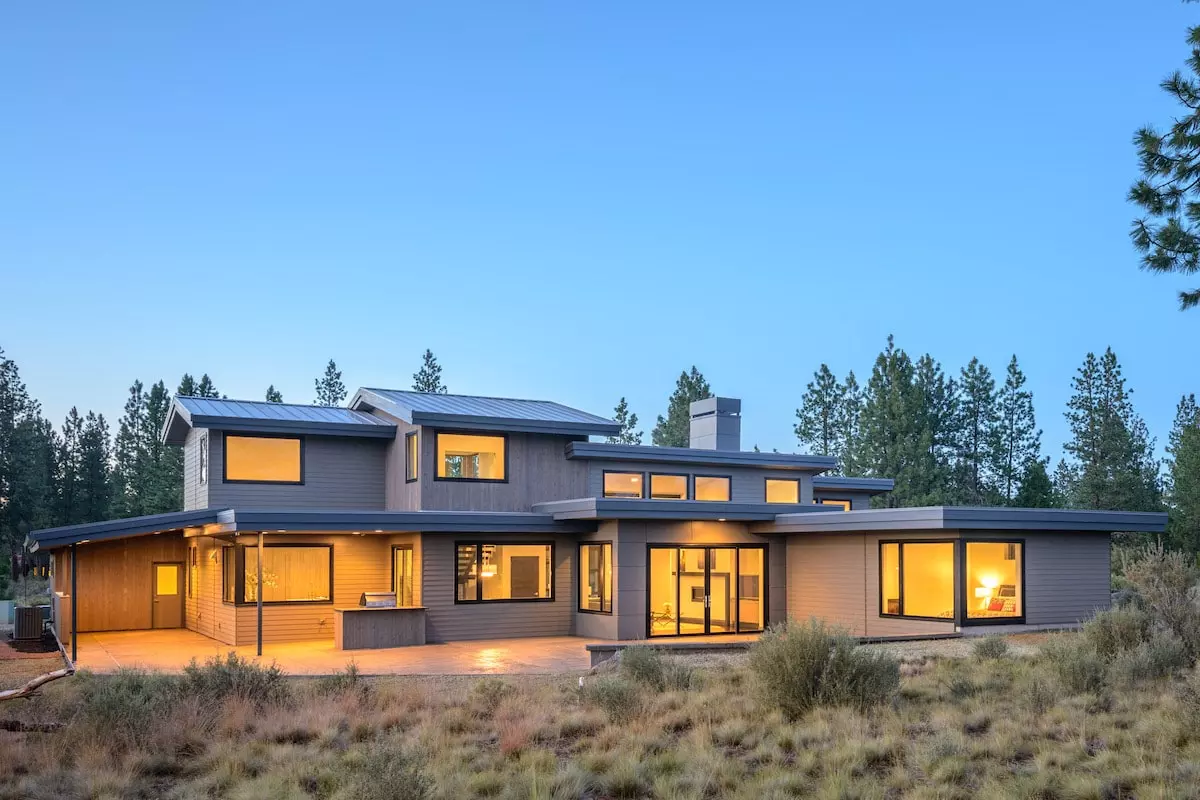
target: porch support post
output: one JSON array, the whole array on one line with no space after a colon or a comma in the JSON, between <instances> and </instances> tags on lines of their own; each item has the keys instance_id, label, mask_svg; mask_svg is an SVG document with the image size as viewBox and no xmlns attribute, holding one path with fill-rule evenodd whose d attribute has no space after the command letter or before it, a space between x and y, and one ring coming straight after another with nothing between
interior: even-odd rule
<instances>
[{"instance_id":1,"label":"porch support post","mask_svg":"<svg viewBox=\"0 0 1200 800\"><path fill-rule=\"evenodd\" d=\"M258 534L256 606L257 610L257 655L261 657L263 653L263 571L264 549L264 535L261 529Z\"/></svg>"},{"instance_id":2,"label":"porch support post","mask_svg":"<svg viewBox=\"0 0 1200 800\"><path fill-rule=\"evenodd\" d=\"M71 543L71 658L73 664L77 659L77 635L78 631L77 618L77 611L78 607L77 598L77 543Z\"/></svg>"}]
</instances>

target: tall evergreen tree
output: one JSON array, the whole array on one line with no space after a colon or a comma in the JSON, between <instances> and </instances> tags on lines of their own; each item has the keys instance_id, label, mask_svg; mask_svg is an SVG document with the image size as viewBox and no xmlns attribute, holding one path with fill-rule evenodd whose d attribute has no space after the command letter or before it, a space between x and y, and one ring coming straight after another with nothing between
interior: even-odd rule
<instances>
[{"instance_id":1,"label":"tall evergreen tree","mask_svg":"<svg viewBox=\"0 0 1200 800\"><path fill-rule=\"evenodd\" d=\"M220 394L210 378L207 374L202 374L200 381L196 384L195 391L195 396L205 398L219 398Z\"/></svg>"},{"instance_id":2,"label":"tall evergreen tree","mask_svg":"<svg viewBox=\"0 0 1200 800\"><path fill-rule=\"evenodd\" d=\"M267 388L265 398L266 402L275 403L283 403L283 398L281 392L275 388L273 384Z\"/></svg>"},{"instance_id":3,"label":"tall evergreen tree","mask_svg":"<svg viewBox=\"0 0 1200 800\"><path fill-rule=\"evenodd\" d=\"M136 379L130 389L118 427L114 448L115 454L113 474L114 490L113 505L115 513L121 517L136 516L144 513L148 488L146 484L146 467L144 449L146 422L146 397L142 382ZM190 376L184 375L184 381L190 380Z\"/></svg>"},{"instance_id":4,"label":"tall evergreen tree","mask_svg":"<svg viewBox=\"0 0 1200 800\"><path fill-rule=\"evenodd\" d=\"M845 386L839 383L827 364L822 363L814 375L813 381L809 382L801 399L801 405L796 411L797 422L792 428L801 445L818 455L840 457L841 438L839 428L842 418Z\"/></svg>"},{"instance_id":5,"label":"tall evergreen tree","mask_svg":"<svg viewBox=\"0 0 1200 800\"><path fill-rule=\"evenodd\" d=\"M110 466L111 460L109 430L104 417L89 411L80 430L78 464L78 508L83 521L90 522L101 521L109 518L111 511L111 496L112 492Z\"/></svg>"},{"instance_id":6,"label":"tall evergreen tree","mask_svg":"<svg viewBox=\"0 0 1200 800\"><path fill-rule=\"evenodd\" d=\"M186 372L181 379L177 391L177 395L182 396L197 396L197 384L193 377Z\"/></svg>"},{"instance_id":7,"label":"tall evergreen tree","mask_svg":"<svg viewBox=\"0 0 1200 800\"><path fill-rule=\"evenodd\" d=\"M1153 456L1153 442L1143 421L1133 409L1131 397L1115 355L1110 347L1099 360L1094 353L1088 353L1073 382L1074 395L1069 399L1066 417L1073 437L1063 446L1071 459L1064 472L1064 493L1068 503L1086 508L1113 510L1119 509L1151 511L1160 508L1158 493L1158 465Z\"/></svg>"},{"instance_id":8,"label":"tall evergreen tree","mask_svg":"<svg viewBox=\"0 0 1200 800\"><path fill-rule=\"evenodd\" d=\"M334 361L330 359L327 365L323 376L315 380L316 399L313 404L320 406L334 407L340 406L347 394L346 388L341 379L343 374L338 370Z\"/></svg>"},{"instance_id":9,"label":"tall evergreen tree","mask_svg":"<svg viewBox=\"0 0 1200 800\"><path fill-rule=\"evenodd\" d=\"M1025 476L1029 475L1039 481L1041 477L1030 473L1031 464L1041 463L1041 430L1037 428L1031 391L1024 388L1026 380L1014 353L1008 365L1004 385L999 391L997 398L998 425L995 450L992 460L992 468L996 477L998 490L1005 503L1012 503ZM1032 487L1031 492L1035 489L1041 491L1041 487ZM1045 474L1044 463L1040 471ZM1045 484L1050 485L1048 475ZM1024 493L1027 498L1034 495Z\"/></svg>"},{"instance_id":10,"label":"tall evergreen tree","mask_svg":"<svg viewBox=\"0 0 1200 800\"><path fill-rule=\"evenodd\" d=\"M427 349L424 353L421 367L413 376L413 390L419 392L444 394L448 391L441 378L442 368L431 350Z\"/></svg>"},{"instance_id":11,"label":"tall evergreen tree","mask_svg":"<svg viewBox=\"0 0 1200 800\"><path fill-rule=\"evenodd\" d=\"M852 369L843 384L841 408L837 423L838 449L840 460L840 471L844 476L861 476L865 474L862 454L863 450L861 421L864 399L863 392Z\"/></svg>"},{"instance_id":12,"label":"tall evergreen tree","mask_svg":"<svg viewBox=\"0 0 1200 800\"><path fill-rule=\"evenodd\" d=\"M959 386L953 379L947 379L940 365L928 353L918 360L914 370L913 381L916 394L915 424L925 448L916 461L911 481L913 500L926 504L942 504L954 501L950 492L950 478L959 435Z\"/></svg>"},{"instance_id":13,"label":"tall evergreen tree","mask_svg":"<svg viewBox=\"0 0 1200 800\"><path fill-rule=\"evenodd\" d=\"M81 488L83 468L82 458L83 418L78 412L77 407L72 407L63 423L60 442L60 451L57 461L59 472L57 478L57 518L60 523L66 525L86 522Z\"/></svg>"},{"instance_id":14,"label":"tall evergreen tree","mask_svg":"<svg viewBox=\"0 0 1200 800\"><path fill-rule=\"evenodd\" d=\"M0 544L6 545L10 556L15 555L20 549L19 535L11 509L15 471L16 452L14 448L14 441L17 427L31 412L34 406L22 381L15 361L8 359L0 347L0 536L3 540Z\"/></svg>"},{"instance_id":15,"label":"tall evergreen tree","mask_svg":"<svg viewBox=\"0 0 1200 800\"><path fill-rule=\"evenodd\" d=\"M666 417L659 415L655 427L652 431L652 443L657 446L686 447L690 445L690 404L696 400L705 399L712 396L711 386L693 364L690 371L681 372L675 390L669 398Z\"/></svg>"},{"instance_id":16,"label":"tall evergreen tree","mask_svg":"<svg viewBox=\"0 0 1200 800\"><path fill-rule=\"evenodd\" d=\"M1200 413L1194 394L1181 398L1166 450L1168 454L1166 488L1169 515L1167 539L1171 546L1193 554L1200 553Z\"/></svg>"},{"instance_id":17,"label":"tall evergreen tree","mask_svg":"<svg viewBox=\"0 0 1200 800\"><path fill-rule=\"evenodd\" d=\"M996 405L995 382L988 368L974 357L961 374L961 400L959 406L957 432L960 438L956 467L955 494L958 501L968 505L992 504L998 497L990 469L998 446L997 441L999 417Z\"/></svg>"},{"instance_id":18,"label":"tall evergreen tree","mask_svg":"<svg viewBox=\"0 0 1200 800\"><path fill-rule=\"evenodd\" d=\"M182 448L163 444L161 434L170 410L171 396L161 379L151 387L145 398L145 426L143 430L141 448L145 462L146 497L142 513L151 514L182 510ZM203 376L197 391L205 391L205 381L208 376ZM214 388L213 393L200 395L206 397L216 397Z\"/></svg>"},{"instance_id":19,"label":"tall evergreen tree","mask_svg":"<svg viewBox=\"0 0 1200 800\"><path fill-rule=\"evenodd\" d=\"M1057 494L1046 468L1046 461L1041 459L1032 459L1027 462L1018 482L1019 488L1009 503L1018 508L1052 508L1059 505Z\"/></svg>"},{"instance_id":20,"label":"tall evergreen tree","mask_svg":"<svg viewBox=\"0 0 1200 800\"><path fill-rule=\"evenodd\" d=\"M31 530L55 526L58 521L56 514L56 479L58 471L57 460L59 445L58 437L51 422L41 417L40 413L31 413L17 424L11 442L11 471L6 503L0 504L7 513L7 523L10 527L5 536L11 534L17 549Z\"/></svg>"},{"instance_id":21,"label":"tall evergreen tree","mask_svg":"<svg viewBox=\"0 0 1200 800\"><path fill-rule=\"evenodd\" d=\"M643 436L642 432L637 429L638 421L637 415L630 412L626 398L622 397L615 408L613 420L622 426L618 435L608 437L607 441L614 444L641 445Z\"/></svg>"},{"instance_id":22,"label":"tall evergreen tree","mask_svg":"<svg viewBox=\"0 0 1200 800\"><path fill-rule=\"evenodd\" d=\"M886 348L876 359L866 389L862 415L862 461L865 473L872 476L891 477L896 481L896 488L878 501L889 507L919 505L924 499L923 488L917 479L918 463L931 446L927 432L921 430L920 397L914 383L914 369L911 360L904 350L895 347L894 338L889 334Z\"/></svg>"}]
</instances>

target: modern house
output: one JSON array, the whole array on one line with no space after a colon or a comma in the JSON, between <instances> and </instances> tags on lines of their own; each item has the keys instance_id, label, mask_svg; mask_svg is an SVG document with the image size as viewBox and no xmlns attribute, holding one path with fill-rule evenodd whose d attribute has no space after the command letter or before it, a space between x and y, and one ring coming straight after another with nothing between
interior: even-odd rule
<instances>
[{"instance_id":1,"label":"modern house","mask_svg":"<svg viewBox=\"0 0 1200 800\"><path fill-rule=\"evenodd\" d=\"M690 448L632 446L590 440L619 432L613 421L551 402L359 389L346 409L185 397L175 398L161 437L183 451L184 508L181 512L35 531L28 546L53 554L55 625L64 643L78 632L183 627L229 645L331 639L346 648L500 637L572 635L594 639L633 639L756 632L787 617L823 617L865 637L943 634L985 624L1013 629L1072 625L1109 603L1110 532L1162 532L1166 515L1128 512L956 507L870 509L872 497L892 490L891 479L833 477L836 461L830 457L741 451L739 401L717 397L693 403Z\"/></svg>"}]
</instances>

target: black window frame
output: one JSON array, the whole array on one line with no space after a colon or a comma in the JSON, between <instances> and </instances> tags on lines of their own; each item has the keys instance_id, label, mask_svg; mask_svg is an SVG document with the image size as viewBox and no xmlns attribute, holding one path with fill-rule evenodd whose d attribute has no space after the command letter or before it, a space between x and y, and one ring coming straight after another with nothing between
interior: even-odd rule
<instances>
[{"instance_id":1,"label":"black window frame","mask_svg":"<svg viewBox=\"0 0 1200 800\"><path fill-rule=\"evenodd\" d=\"M797 478L764 477L763 492L764 503L767 503L776 505L799 504L801 495L801 479ZM769 496L768 487L769 482L789 482L796 484L796 500L794 504L786 501L772 501L768 499Z\"/></svg>"},{"instance_id":2,"label":"black window frame","mask_svg":"<svg viewBox=\"0 0 1200 800\"><path fill-rule=\"evenodd\" d=\"M851 498L839 497L822 497L818 498L814 498L813 503L816 504L823 505L837 503L845 503L849 506L843 511L849 511L853 510L853 501Z\"/></svg>"},{"instance_id":3,"label":"black window frame","mask_svg":"<svg viewBox=\"0 0 1200 800\"><path fill-rule=\"evenodd\" d=\"M518 603L536 603L555 602L557 569L556 560L556 544L552 541L509 541L490 539L488 540L460 540L454 542L453 558L455 583L453 588L454 604L461 605ZM550 593L549 597L483 599L483 583L479 576L479 571L482 566L482 547L489 546L546 546L550 547L549 580ZM475 547L476 585L476 600L460 600L457 592L458 548L470 546Z\"/></svg>"},{"instance_id":4,"label":"black window frame","mask_svg":"<svg viewBox=\"0 0 1200 800\"><path fill-rule=\"evenodd\" d=\"M305 484L306 470L306 436L294 434L244 432L236 432L224 431L222 442L222 483L229 484L254 485L271 485L294 486ZM299 444L299 465L300 479L296 481L266 480L232 479L228 478L228 442L230 438L257 439L280 439L297 440Z\"/></svg>"},{"instance_id":5,"label":"black window frame","mask_svg":"<svg viewBox=\"0 0 1200 800\"><path fill-rule=\"evenodd\" d=\"M605 499L647 499L648 487L647 473L634 470L602 470L600 498ZM641 481L640 495L636 498L620 496L608 496L605 486L606 476L610 474L623 475L636 475L640 477Z\"/></svg>"},{"instance_id":6,"label":"black window frame","mask_svg":"<svg viewBox=\"0 0 1200 800\"><path fill-rule=\"evenodd\" d=\"M258 545L235 544L222 546L222 601L224 605L243 606L256 606L258 601L245 601L245 549L250 548L256 549ZM334 605L334 562L333 545L329 543L287 542L289 543L267 543L263 545L264 549L277 548L313 548L322 547L327 549L329 557L329 600L320 600L262 601L263 606L317 605ZM235 576L234 598L232 602L226 599L225 571L229 550L232 550L235 561Z\"/></svg>"},{"instance_id":7,"label":"black window frame","mask_svg":"<svg viewBox=\"0 0 1200 800\"><path fill-rule=\"evenodd\" d=\"M681 473L651 472L644 479L644 492L643 499L674 500L687 500L691 499L692 488L691 473ZM653 490L653 482L655 477L664 477L683 478L684 484L684 496L680 498L655 497Z\"/></svg>"},{"instance_id":8,"label":"black window frame","mask_svg":"<svg viewBox=\"0 0 1200 800\"><path fill-rule=\"evenodd\" d=\"M939 539L881 539L878 543L878 616L893 619L908 619L957 624L961 613L960 598L964 581L962 577L959 539L943 538ZM904 614L904 548L905 544L951 544L953 572L952 583L952 603L954 607L950 617L927 616ZM899 544L898 553L899 583L898 588L901 614L886 613L884 593L884 580L883 559L884 545Z\"/></svg>"},{"instance_id":9,"label":"black window frame","mask_svg":"<svg viewBox=\"0 0 1200 800\"><path fill-rule=\"evenodd\" d=\"M417 565L416 557L417 553L413 543L392 543L390 550L391 557L390 570L390 585L395 593L396 581L396 552L399 550L409 550L412 554L413 568L414 572L413 579L413 599L414 605L417 605L417 594L418 596L416 575ZM400 606L399 599L397 595L397 606Z\"/></svg>"},{"instance_id":10,"label":"black window frame","mask_svg":"<svg viewBox=\"0 0 1200 800\"><path fill-rule=\"evenodd\" d=\"M733 475L729 474L703 474L693 473L691 477L690 495L691 499L700 502L720 503L721 502L732 502ZM728 491L726 499L722 500L701 500L698 496L696 489L696 479L703 478L723 479L727 481Z\"/></svg>"},{"instance_id":11,"label":"black window frame","mask_svg":"<svg viewBox=\"0 0 1200 800\"><path fill-rule=\"evenodd\" d=\"M454 483L483 484L481 483L502 484L509 482L510 468L510 438L508 433L502 431L445 429L438 429L433 431L434 437L434 459L433 480ZM444 434L451 435L473 436L495 438L502 438L504 442L504 455L503 460L504 477L500 479L490 478L444 477L439 475L441 461L439 444L440 436Z\"/></svg>"},{"instance_id":12,"label":"black window frame","mask_svg":"<svg viewBox=\"0 0 1200 800\"><path fill-rule=\"evenodd\" d=\"M646 604L645 621L646 639L659 639L684 638L692 636L712 636L757 635L765 632L771 623L770 612L770 571L771 543L720 543L716 544L652 542L646 544ZM757 630L741 630L742 622L739 612L736 630L718 633L678 633L679 620L676 618L676 633L651 637L654 610L649 603L653 578L651 571L652 552L656 549L698 549L705 550L705 565L711 571L708 560L712 549L736 549L734 574L737 579L735 597L737 601L741 600L741 574L740 565L741 551L747 549L760 549L762 553L762 574L760 580L760 589L763 617L762 626ZM674 608L678 610L680 606L680 590L678 578L676 576Z\"/></svg>"},{"instance_id":13,"label":"black window frame","mask_svg":"<svg viewBox=\"0 0 1200 800\"><path fill-rule=\"evenodd\" d=\"M613 542L609 540L603 541L582 541L578 543L577 558L580 590L577 594L577 611L581 613L613 616L613 599L610 595L606 598L604 594L606 582L602 576L601 585L601 610L588 609L583 607L582 589L585 584L586 576L583 567L584 562L582 554L585 547L601 546L601 563L605 566L609 579L615 578L612 564L613 550ZM604 557L605 548L607 548L608 556L606 564ZM608 610L604 612L605 599L608 604Z\"/></svg>"},{"instance_id":14,"label":"black window frame","mask_svg":"<svg viewBox=\"0 0 1200 800\"><path fill-rule=\"evenodd\" d=\"M418 435L419 431L414 430L405 434L404 448L405 470L405 482L410 483L417 482L419 477L419 440ZM507 455L507 443L505 447Z\"/></svg>"},{"instance_id":15,"label":"black window frame","mask_svg":"<svg viewBox=\"0 0 1200 800\"><path fill-rule=\"evenodd\" d=\"M1026 539L1018 537L987 538L974 537L960 539L959 551L956 567L961 578L958 582L958 600L961 608L959 624L965 626L1016 625L1026 624L1027 612L1027 583L1026 572L1027 552ZM989 618L971 618L969 615L967 591L967 555L968 545L973 543L1010 544L1020 544L1020 616Z\"/></svg>"}]
</instances>

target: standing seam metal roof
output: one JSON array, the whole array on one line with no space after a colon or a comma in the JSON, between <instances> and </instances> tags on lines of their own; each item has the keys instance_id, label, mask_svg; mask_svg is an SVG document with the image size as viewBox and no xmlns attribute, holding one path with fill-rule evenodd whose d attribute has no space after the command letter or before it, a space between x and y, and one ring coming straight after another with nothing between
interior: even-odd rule
<instances>
[{"instance_id":1,"label":"standing seam metal roof","mask_svg":"<svg viewBox=\"0 0 1200 800\"><path fill-rule=\"evenodd\" d=\"M350 402L352 408L376 407L407 422L462 427L476 425L482 429L528 431L577 435L614 435L621 427L612 420L550 401L428 393L362 387Z\"/></svg>"},{"instance_id":2,"label":"standing seam metal roof","mask_svg":"<svg viewBox=\"0 0 1200 800\"><path fill-rule=\"evenodd\" d=\"M181 396L175 399L192 415L210 417L222 417L255 420L289 421L319 423L375 425L392 426L390 422L366 413L340 407L328 407L309 405L290 404Z\"/></svg>"}]
</instances>

